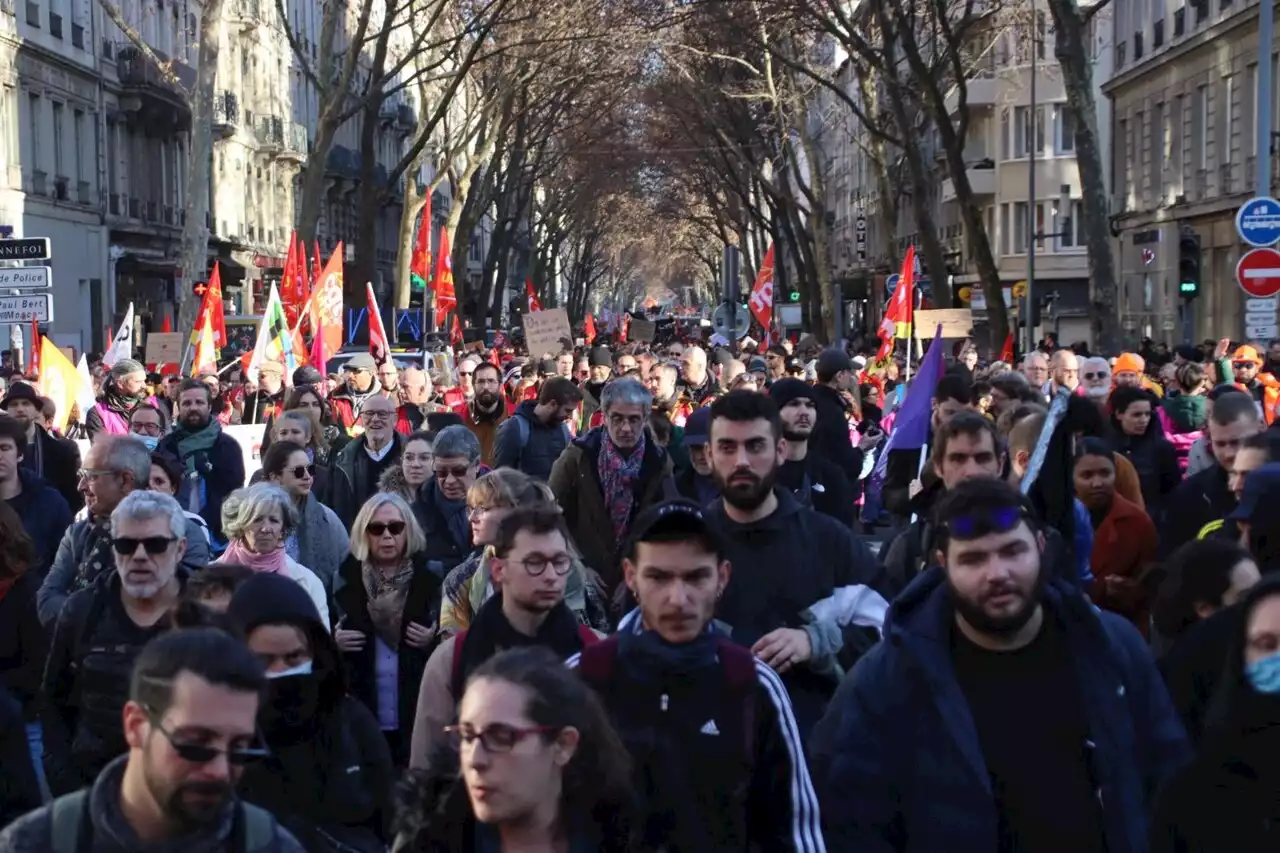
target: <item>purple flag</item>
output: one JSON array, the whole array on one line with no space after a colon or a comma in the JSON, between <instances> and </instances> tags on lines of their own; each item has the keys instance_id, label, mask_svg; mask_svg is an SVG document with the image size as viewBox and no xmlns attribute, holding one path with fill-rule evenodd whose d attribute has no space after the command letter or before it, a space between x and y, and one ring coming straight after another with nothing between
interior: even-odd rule
<instances>
[{"instance_id":1,"label":"purple flag","mask_svg":"<svg viewBox=\"0 0 1280 853\"><path fill-rule=\"evenodd\" d=\"M877 460L873 476L873 487L877 487L883 480L889 453L896 450L918 450L924 446L928 438L932 409L932 397L943 371L943 346L941 342L942 326L938 325L934 338L906 392L906 396L896 416L893 429Z\"/></svg>"}]
</instances>

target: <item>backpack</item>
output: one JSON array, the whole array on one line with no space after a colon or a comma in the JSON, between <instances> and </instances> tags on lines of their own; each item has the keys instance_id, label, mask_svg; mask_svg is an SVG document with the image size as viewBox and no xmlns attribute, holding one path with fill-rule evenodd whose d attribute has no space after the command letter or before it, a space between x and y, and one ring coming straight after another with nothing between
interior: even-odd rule
<instances>
[{"instance_id":1,"label":"backpack","mask_svg":"<svg viewBox=\"0 0 1280 853\"><path fill-rule=\"evenodd\" d=\"M509 419L515 422L515 428L518 433L518 445L521 451L528 445L531 435L531 428L527 418L517 412ZM561 422L561 428L564 434L566 446L572 441L572 436L567 422Z\"/></svg>"},{"instance_id":2,"label":"backpack","mask_svg":"<svg viewBox=\"0 0 1280 853\"><path fill-rule=\"evenodd\" d=\"M462 630L455 635L452 654L450 684L453 695L456 701L460 701L465 687L462 670L463 662L464 645L468 630ZM579 638L584 650L600 643L600 638L589 626L578 624L577 629Z\"/></svg>"},{"instance_id":3,"label":"backpack","mask_svg":"<svg viewBox=\"0 0 1280 853\"><path fill-rule=\"evenodd\" d=\"M51 805L51 834L50 853L89 853L93 845L93 825L89 805L90 788L78 791L55 799ZM267 847L275 838L275 820L269 812L241 801L237 803L229 853L249 853Z\"/></svg>"},{"instance_id":4,"label":"backpack","mask_svg":"<svg viewBox=\"0 0 1280 853\"><path fill-rule=\"evenodd\" d=\"M723 719L730 719L735 715L740 722L743 737L741 743L743 766L750 766L755 764L756 707L758 680L755 656L747 649L724 637L717 637L717 656L721 666L723 681L720 710L725 712ZM585 647L579 656L577 669L582 679L602 697L608 696L618 655L619 641L616 634L604 640Z\"/></svg>"}]
</instances>

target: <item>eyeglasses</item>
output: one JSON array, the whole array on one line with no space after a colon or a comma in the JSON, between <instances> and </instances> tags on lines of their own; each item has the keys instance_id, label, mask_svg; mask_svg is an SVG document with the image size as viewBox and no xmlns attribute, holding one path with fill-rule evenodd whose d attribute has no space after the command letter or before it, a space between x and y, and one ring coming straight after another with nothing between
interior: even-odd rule
<instances>
[{"instance_id":1,"label":"eyeglasses","mask_svg":"<svg viewBox=\"0 0 1280 853\"><path fill-rule=\"evenodd\" d=\"M1083 374L1084 378L1088 380L1103 379L1107 377L1107 374L1102 372L1087 372Z\"/></svg>"},{"instance_id":2,"label":"eyeglasses","mask_svg":"<svg viewBox=\"0 0 1280 853\"><path fill-rule=\"evenodd\" d=\"M188 743L177 740L175 735L169 731L160 723L158 715L150 709L146 710L152 725L166 738L175 752L182 760L197 764L207 764L224 754L229 764L235 766L243 766L271 755L267 747L236 747L225 749L200 744Z\"/></svg>"},{"instance_id":3,"label":"eyeglasses","mask_svg":"<svg viewBox=\"0 0 1280 853\"><path fill-rule=\"evenodd\" d=\"M495 508L486 506L477 506L468 508L468 520L474 520L482 516Z\"/></svg>"},{"instance_id":4,"label":"eyeglasses","mask_svg":"<svg viewBox=\"0 0 1280 853\"><path fill-rule=\"evenodd\" d=\"M523 740L530 736L556 731L556 727L544 726L516 727L500 723L494 723L478 731L469 726L453 725L444 727L444 731L456 746L461 743L470 745L478 740L487 752L493 754L509 753Z\"/></svg>"},{"instance_id":5,"label":"eyeglasses","mask_svg":"<svg viewBox=\"0 0 1280 853\"><path fill-rule=\"evenodd\" d=\"M459 374L460 377L469 377L474 375L474 371L460 371Z\"/></svg>"},{"instance_id":6,"label":"eyeglasses","mask_svg":"<svg viewBox=\"0 0 1280 853\"><path fill-rule=\"evenodd\" d=\"M536 577L543 575L549 566L553 568L557 576L564 576L569 572L572 566L572 558L567 554L560 554L550 558L540 555L532 555L518 561L530 576Z\"/></svg>"},{"instance_id":7,"label":"eyeglasses","mask_svg":"<svg viewBox=\"0 0 1280 853\"><path fill-rule=\"evenodd\" d=\"M114 550L122 556L129 556L135 554L140 543L148 555L154 556L164 553L176 539L172 537L154 536L141 538L127 537L116 537L111 540Z\"/></svg>"},{"instance_id":8,"label":"eyeglasses","mask_svg":"<svg viewBox=\"0 0 1280 853\"><path fill-rule=\"evenodd\" d=\"M296 466L291 469L292 476L296 479L301 479L305 477L313 478L318 467L313 463L310 464Z\"/></svg>"},{"instance_id":9,"label":"eyeglasses","mask_svg":"<svg viewBox=\"0 0 1280 853\"><path fill-rule=\"evenodd\" d=\"M1235 361L1231 363L1234 370L1243 370L1256 367L1258 363L1251 361Z\"/></svg>"},{"instance_id":10,"label":"eyeglasses","mask_svg":"<svg viewBox=\"0 0 1280 853\"><path fill-rule=\"evenodd\" d=\"M367 533L375 537L381 537L387 532L396 537L405 531L406 523L402 521L394 521L392 522L369 522L366 527Z\"/></svg>"},{"instance_id":11,"label":"eyeglasses","mask_svg":"<svg viewBox=\"0 0 1280 853\"><path fill-rule=\"evenodd\" d=\"M361 417L370 421L385 421L389 419L393 416L393 412L386 410L362 410Z\"/></svg>"},{"instance_id":12,"label":"eyeglasses","mask_svg":"<svg viewBox=\"0 0 1280 853\"><path fill-rule=\"evenodd\" d=\"M100 469L80 468L77 472L77 479L93 479L102 476L119 473L111 469Z\"/></svg>"},{"instance_id":13,"label":"eyeglasses","mask_svg":"<svg viewBox=\"0 0 1280 853\"><path fill-rule=\"evenodd\" d=\"M461 480L467 476L471 466L437 467L433 467L433 473L438 480L444 480L451 476L455 479Z\"/></svg>"},{"instance_id":14,"label":"eyeglasses","mask_svg":"<svg viewBox=\"0 0 1280 853\"><path fill-rule=\"evenodd\" d=\"M157 423L138 423L134 422L130 428L136 434L151 436L157 436L161 435L161 426Z\"/></svg>"},{"instance_id":15,"label":"eyeglasses","mask_svg":"<svg viewBox=\"0 0 1280 853\"><path fill-rule=\"evenodd\" d=\"M978 514L958 517L946 521L946 528L952 536L959 539L968 540L995 533L1006 533L1014 529L1022 520L1030 518L1023 507L1002 507Z\"/></svg>"}]
</instances>

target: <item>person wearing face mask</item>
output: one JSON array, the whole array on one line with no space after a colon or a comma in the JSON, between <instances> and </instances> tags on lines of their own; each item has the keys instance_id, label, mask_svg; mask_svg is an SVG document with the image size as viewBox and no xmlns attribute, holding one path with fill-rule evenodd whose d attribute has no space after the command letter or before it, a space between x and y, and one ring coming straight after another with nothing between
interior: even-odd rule
<instances>
[{"instance_id":1,"label":"person wearing face mask","mask_svg":"<svg viewBox=\"0 0 1280 853\"><path fill-rule=\"evenodd\" d=\"M83 497L78 493L75 472L80 466L80 451L74 441L57 437L38 423L41 399L31 385L19 382L11 385L0 402L0 410L8 414L25 428L25 446L20 447L23 468L45 481L62 495L74 514L83 506ZM160 423L165 423L161 416Z\"/></svg>"},{"instance_id":2,"label":"person wearing face mask","mask_svg":"<svg viewBox=\"0 0 1280 853\"><path fill-rule=\"evenodd\" d=\"M245 484L244 458L238 443L223 432L221 424L212 417L212 397L208 386L196 380L185 380L182 385L179 398L179 419L172 431L161 439L157 449L179 459L184 467L183 482L179 490L179 500L188 511L200 513L215 539L222 540L221 505L227 494Z\"/></svg>"},{"instance_id":3,"label":"person wearing face mask","mask_svg":"<svg viewBox=\"0 0 1280 853\"><path fill-rule=\"evenodd\" d=\"M402 453L398 464L384 471L379 480L379 491L395 493L412 505L421 487L431 475L434 456L435 435L430 432L418 431L409 435L404 439Z\"/></svg>"},{"instance_id":4,"label":"person wearing face mask","mask_svg":"<svg viewBox=\"0 0 1280 853\"><path fill-rule=\"evenodd\" d=\"M463 417L464 425L477 437L481 447L481 460L486 465L492 465L494 460L495 440L501 424L509 417L502 387L501 370L489 362L482 362L474 368L472 379L474 390L474 396L464 409Z\"/></svg>"},{"instance_id":5,"label":"person wearing face mask","mask_svg":"<svg viewBox=\"0 0 1280 853\"><path fill-rule=\"evenodd\" d=\"M149 451L155 451L165 431L164 418L160 409L147 403L137 405L130 415L129 422L129 435L142 442Z\"/></svg>"},{"instance_id":6,"label":"person wearing face mask","mask_svg":"<svg viewBox=\"0 0 1280 853\"><path fill-rule=\"evenodd\" d=\"M271 754L246 769L238 787L243 800L270 811L312 853L343 851L382 853L386 849L391 812L391 787L397 775L389 749L372 712L357 698L350 695L341 654L325 620L302 588L280 575L260 573L242 583L233 595L226 615L264 666L269 680L257 721Z\"/></svg>"},{"instance_id":7,"label":"person wearing face mask","mask_svg":"<svg viewBox=\"0 0 1280 853\"><path fill-rule=\"evenodd\" d=\"M1194 760L1172 777L1157 799L1150 830L1150 853L1209 853L1224 849L1224 840L1232 853L1263 853L1280 847L1280 804L1275 793L1280 789L1280 579L1271 576L1258 583L1244 596L1222 678L1210 709L1206 731Z\"/></svg>"},{"instance_id":8,"label":"person wearing face mask","mask_svg":"<svg viewBox=\"0 0 1280 853\"><path fill-rule=\"evenodd\" d=\"M340 519L312 493L318 469L301 445L291 441L282 441L272 445L262 459L264 475L267 481L282 487L292 500L298 515L298 526L285 538L285 551L288 556L315 573L330 595L334 590L339 566L346 557L349 546L348 534Z\"/></svg>"},{"instance_id":9,"label":"person wearing face mask","mask_svg":"<svg viewBox=\"0 0 1280 853\"><path fill-rule=\"evenodd\" d=\"M282 575L301 587L311 599L315 608L325 623L329 624L328 593L324 584L312 570L302 565L287 554L285 543L298 525L299 517L297 508L284 489L274 483L259 483L232 493L223 504L223 524L230 541L226 551L214 562L245 565L257 573Z\"/></svg>"}]
</instances>

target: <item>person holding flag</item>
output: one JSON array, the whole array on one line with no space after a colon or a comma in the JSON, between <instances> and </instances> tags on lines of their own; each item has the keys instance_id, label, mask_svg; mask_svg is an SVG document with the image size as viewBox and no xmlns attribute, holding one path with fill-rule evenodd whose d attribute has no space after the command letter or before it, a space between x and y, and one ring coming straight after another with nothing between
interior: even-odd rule
<instances>
[{"instance_id":1,"label":"person holding flag","mask_svg":"<svg viewBox=\"0 0 1280 853\"><path fill-rule=\"evenodd\" d=\"M296 366L293 338L277 288L273 283L268 297L254 350L246 372L249 380L257 385L257 391L246 395L242 421L253 424L269 422L283 410L285 375L291 376Z\"/></svg>"}]
</instances>

